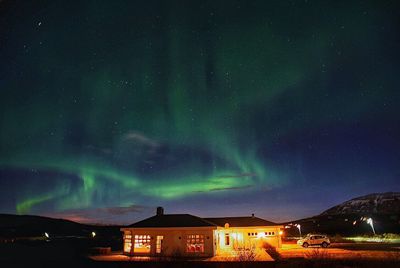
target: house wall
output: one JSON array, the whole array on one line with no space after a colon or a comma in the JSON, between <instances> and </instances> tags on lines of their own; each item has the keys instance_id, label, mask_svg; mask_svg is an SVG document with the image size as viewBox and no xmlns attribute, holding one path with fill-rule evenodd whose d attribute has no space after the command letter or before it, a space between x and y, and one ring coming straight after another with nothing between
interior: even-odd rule
<instances>
[{"instance_id":1,"label":"house wall","mask_svg":"<svg viewBox=\"0 0 400 268\"><path fill-rule=\"evenodd\" d=\"M173 256L177 257L181 256L190 257L188 256L199 257L209 257L214 256L215 248L214 250L213 235L213 231L217 228L213 227L197 227L195 228L127 228L123 228L124 235L132 234L132 246L130 252L124 252L124 254L130 255L169 256ZM134 239L135 235L150 235L150 253L139 253L134 251ZM204 241L204 252L188 252L187 247L187 239L189 235L198 235L203 237ZM163 236L163 239L161 253L156 253L156 248L157 236Z\"/></svg>"},{"instance_id":2,"label":"house wall","mask_svg":"<svg viewBox=\"0 0 400 268\"><path fill-rule=\"evenodd\" d=\"M238 251L253 248L262 248L264 243L267 243L273 247L280 248L282 244L281 242L280 227L282 226L264 227L245 227L219 228L215 231L216 249L216 255L222 256L229 255L234 255L234 251ZM226 244L227 235L229 238L229 245Z\"/></svg>"}]
</instances>

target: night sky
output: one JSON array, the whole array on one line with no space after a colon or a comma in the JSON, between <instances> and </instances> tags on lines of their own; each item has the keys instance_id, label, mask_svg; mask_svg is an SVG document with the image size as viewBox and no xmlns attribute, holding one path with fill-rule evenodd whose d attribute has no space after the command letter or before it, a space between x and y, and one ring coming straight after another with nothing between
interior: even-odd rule
<instances>
[{"instance_id":1,"label":"night sky","mask_svg":"<svg viewBox=\"0 0 400 268\"><path fill-rule=\"evenodd\" d=\"M315 215L332 206L354 197L375 192L400 191L400 7L397 1L66 1L2 1L0 5L0 213L31 214L66 218L82 222L109 223L131 223L154 214L156 206L164 206L166 213L188 213L200 216L247 216L252 214L277 222Z\"/></svg>"}]
</instances>

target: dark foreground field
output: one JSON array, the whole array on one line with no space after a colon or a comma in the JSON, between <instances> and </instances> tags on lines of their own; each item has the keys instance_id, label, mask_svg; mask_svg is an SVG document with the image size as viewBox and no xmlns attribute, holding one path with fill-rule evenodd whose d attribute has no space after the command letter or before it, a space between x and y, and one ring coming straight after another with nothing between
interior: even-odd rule
<instances>
[{"instance_id":1,"label":"dark foreground field","mask_svg":"<svg viewBox=\"0 0 400 268\"><path fill-rule=\"evenodd\" d=\"M121 255L114 253L103 259L109 261L98 261L102 258L89 258L88 255L90 251L91 244L82 239L68 239L70 240L52 241L28 241L0 244L0 267L22 267L26 268L35 267L69 267L73 268L82 267L186 267L208 267L212 268L235 267L349 267L400 267L400 245L386 244L334 244L327 250L323 250L316 248L312 248L304 249L292 244L285 245L280 251L280 259L276 261L266 262L241 262L231 261L227 262L200 260L182 260L172 261L150 260L132 261L115 258Z\"/></svg>"},{"instance_id":2,"label":"dark foreground field","mask_svg":"<svg viewBox=\"0 0 400 268\"><path fill-rule=\"evenodd\" d=\"M389 260L376 260L372 261L360 260L322 260L324 261L314 260L296 259L271 262L217 262L195 261L172 261L168 262L156 261L132 262L97 262L86 259L80 259L82 260L58 261L49 261L45 260L41 261L17 260L12 262L8 261L0 262L1 267L70 267L74 268L81 267L109 267L111 268L138 267L148 268L153 267L159 268L170 267L184 268L185 267L198 268L202 267L217 268L239 268L246 267L265 268L272 267L277 268L296 267L300 268L325 267L336 267L340 268L351 267L362 267L371 268L375 267L394 268L400 267L400 263Z\"/></svg>"}]
</instances>

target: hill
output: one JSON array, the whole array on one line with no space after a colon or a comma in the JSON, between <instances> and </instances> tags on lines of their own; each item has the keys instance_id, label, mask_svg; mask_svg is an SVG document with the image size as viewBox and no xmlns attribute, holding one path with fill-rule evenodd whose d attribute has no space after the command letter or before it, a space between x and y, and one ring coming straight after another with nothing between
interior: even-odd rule
<instances>
[{"instance_id":1,"label":"hill","mask_svg":"<svg viewBox=\"0 0 400 268\"><path fill-rule=\"evenodd\" d=\"M372 220L376 233L400 233L400 193L396 192L389 192L385 193L374 193L352 199L330 208L318 215L308 218L285 223L283 224L300 224L302 233L304 234L312 232L331 234L351 235L368 234L374 233L371 227L366 221L370 217ZM287 231L289 235L298 235L298 228L291 228Z\"/></svg>"},{"instance_id":2,"label":"hill","mask_svg":"<svg viewBox=\"0 0 400 268\"><path fill-rule=\"evenodd\" d=\"M394 215L400 215L400 193L392 192L388 192L386 193L375 193L355 198L333 207L321 213L321 215L335 215L358 214L371 214Z\"/></svg>"},{"instance_id":3,"label":"hill","mask_svg":"<svg viewBox=\"0 0 400 268\"><path fill-rule=\"evenodd\" d=\"M0 214L0 239L6 240L46 240L57 241L66 240L70 241L75 240L90 241L90 245L105 246L113 246L113 248L120 248L122 244L122 236L120 230L120 226L109 226L87 225L63 219L57 219L39 216L27 215L22 215ZM45 238L45 233L49 234L49 239ZM94 238L92 232L96 233Z\"/></svg>"}]
</instances>

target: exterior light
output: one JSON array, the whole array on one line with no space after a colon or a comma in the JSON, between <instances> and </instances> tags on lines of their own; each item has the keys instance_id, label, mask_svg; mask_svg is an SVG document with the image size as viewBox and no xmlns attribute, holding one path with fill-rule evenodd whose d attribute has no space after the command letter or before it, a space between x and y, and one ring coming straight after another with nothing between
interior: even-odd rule
<instances>
[{"instance_id":1,"label":"exterior light","mask_svg":"<svg viewBox=\"0 0 400 268\"><path fill-rule=\"evenodd\" d=\"M295 227L297 227L299 231L300 237L302 237L301 232L301 225L299 224L295 224Z\"/></svg>"},{"instance_id":2,"label":"exterior light","mask_svg":"<svg viewBox=\"0 0 400 268\"><path fill-rule=\"evenodd\" d=\"M281 229L279 232L280 237L282 234L283 236L283 231Z\"/></svg>"},{"instance_id":3,"label":"exterior light","mask_svg":"<svg viewBox=\"0 0 400 268\"><path fill-rule=\"evenodd\" d=\"M91 233L92 238L93 238L97 235L96 234L93 230Z\"/></svg>"},{"instance_id":4,"label":"exterior light","mask_svg":"<svg viewBox=\"0 0 400 268\"><path fill-rule=\"evenodd\" d=\"M257 235L258 238L265 237L265 233L263 232L259 232Z\"/></svg>"},{"instance_id":5,"label":"exterior light","mask_svg":"<svg viewBox=\"0 0 400 268\"><path fill-rule=\"evenodd\" d=\"M373 231L374 235L376 235L374 228L373 221L373 219L372 218L368 218L366 221L368 225L369 224L370 225Z\"/></svg>"},{"instance_id":6,"label":"exterior light","mask_svg":"<svg viewBox=\"0 0 400 268\"><path fill-rule=\"evenodd\" d=\"M49 234L46 232L45 231L44 236L47 238L49 238Z\"/></svg>"}]
</instances>

